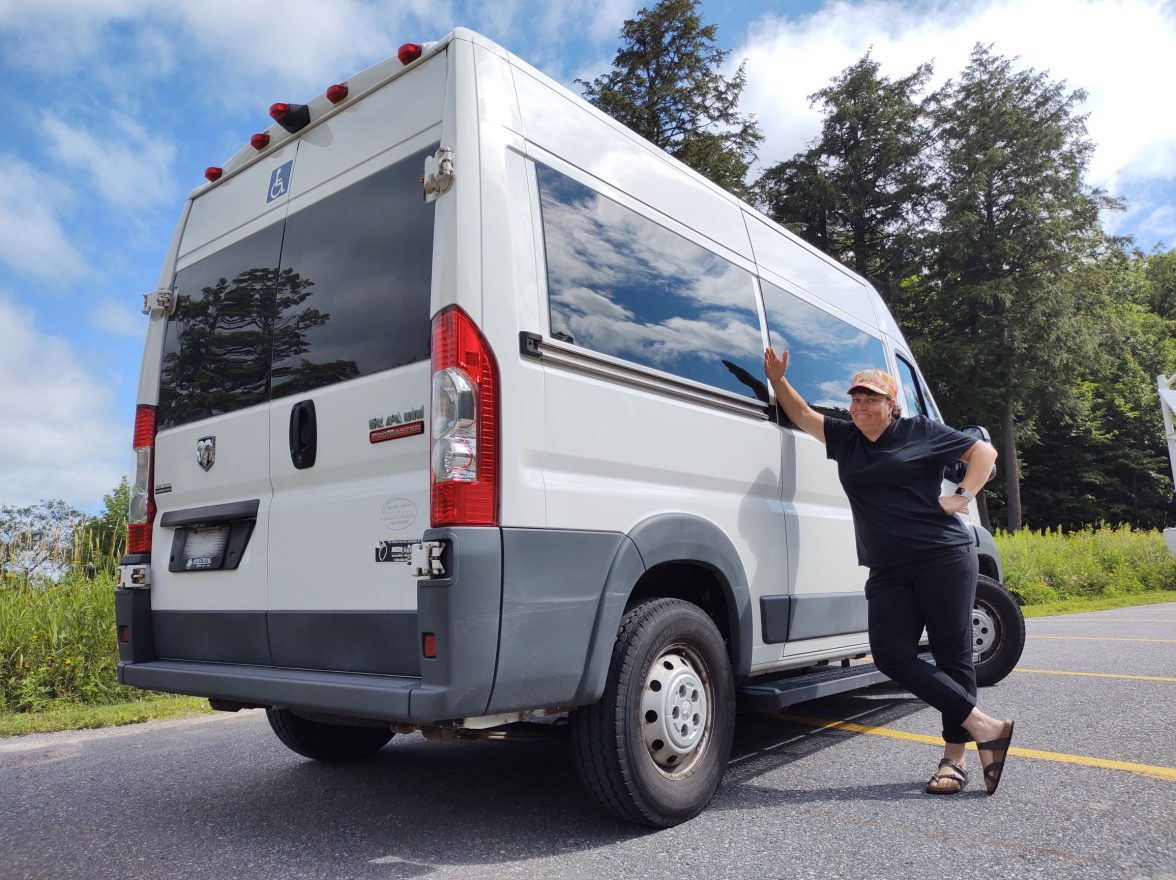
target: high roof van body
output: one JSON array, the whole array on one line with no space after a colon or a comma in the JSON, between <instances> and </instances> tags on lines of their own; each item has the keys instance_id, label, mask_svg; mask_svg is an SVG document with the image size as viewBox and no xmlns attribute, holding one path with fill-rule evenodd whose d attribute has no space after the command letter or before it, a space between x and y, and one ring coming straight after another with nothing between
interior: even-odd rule
<instances>
[{"instance_id":1,"label":"high roof van body","mask_svg":"<svg viewBox=\"0 0 1176 880\"><path fill-rule=\"evenodd\" d=\"M844 662L846 682L868 683L865 601L848 504L821 444L786 423L762 377L764 347L791 350L790 380L814 407L848 419L848 379L861 368L882 367L900 379L905 411L940 418L899 327L869 284L485 38L460 28L408 61L383 61L303 105L274 105L275 123L189 195L156 291L147 297L148 329L138 401L130 543L117 600L122 682L140 687L209 697L217 708L265 707L278 737L302 755L340 761L377 751L397 729L444 735L566 715L584 779L601 803L621 817L652 825L672 825L698 813L714 793L729 750L736 698L783 704L851 685L799 684ZM1021 649L991 536L973 524L983 576L996 597L977 604L978 657L990 680L1004 676Z\"/></svg>"}]
</instances>

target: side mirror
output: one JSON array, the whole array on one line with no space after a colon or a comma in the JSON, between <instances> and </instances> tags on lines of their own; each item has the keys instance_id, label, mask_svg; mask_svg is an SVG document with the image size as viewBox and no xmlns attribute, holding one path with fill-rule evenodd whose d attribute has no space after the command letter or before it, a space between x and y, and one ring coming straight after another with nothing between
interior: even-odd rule
<instances>
[{"instance_id":1,"label":"side mirror","mask_svg":"<svg viewBox=\"0 0 1176 880\"><path fill-rule=\"evenodd\" d=\"M966 473L967 465L964 461L960 460L944 469L944 479L958 485L963 479ZM990 433L984 427L977 425L968 425L957 429L962 433L991 444ZM985 482L991 481L997 472L994 465Z\"/></svg>"}]
</instances>

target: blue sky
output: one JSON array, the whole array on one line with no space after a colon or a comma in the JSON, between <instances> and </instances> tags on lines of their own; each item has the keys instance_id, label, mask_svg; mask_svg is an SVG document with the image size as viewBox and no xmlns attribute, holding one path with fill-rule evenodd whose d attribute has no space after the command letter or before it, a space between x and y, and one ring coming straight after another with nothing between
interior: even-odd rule
<instances>
[{"instance_id":1,"label":"blue sky","mask_svg":"<svg viewBox=\"0 0 1176 880\"><path fill-rule=\"evenodd\" d=\"M274 100L302 101L411 42L439 38L457 24L479 30L565 84L605 72L616 50L620 25L643 5L635 0L544 0L200 0L38 0L33 4L0 0L0 109L5 120L0 152L0 506L57 497L92 513L131 465L130 440L146 318L139 313L143 293L154 288L185 196L209 165L221 164L269 122L266 109ZM1110 230L1135 236L1141 248L1176 244L1176 116L1169 107L1170 84L1176 77L1176 6L1163 0L990 0L955 2L702 0L704 19L719 25L718 43L748 65L742 110L756 114L765 134L761 165L789 158L817 133L820 120L805 99L871 47L885 74L902 77L923 61L935 62L934 87L960 71L977 40L1088 92L1089 132L1098 145L1089 180L1128 200L1128 211L1103 220Z\"/></svg>"}]
</instances>

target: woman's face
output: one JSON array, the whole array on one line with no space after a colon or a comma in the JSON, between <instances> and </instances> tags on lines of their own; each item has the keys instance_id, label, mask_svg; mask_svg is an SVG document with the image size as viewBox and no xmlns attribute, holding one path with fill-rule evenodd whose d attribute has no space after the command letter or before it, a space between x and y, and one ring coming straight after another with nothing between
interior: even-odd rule
<instances>
[{"instance_id":1,"label":"woman's face","mask_svg":"<svg viewBox=\"0 0 1176 880\"><path fill-rule=\"evenodd\" d=\"M888 397L871 391L863 390L857 390L852 393L850 411L853 422L861 430L868 432L878 431L885 428L891 422L891 402Z\"/></svg>"}]
</instances>

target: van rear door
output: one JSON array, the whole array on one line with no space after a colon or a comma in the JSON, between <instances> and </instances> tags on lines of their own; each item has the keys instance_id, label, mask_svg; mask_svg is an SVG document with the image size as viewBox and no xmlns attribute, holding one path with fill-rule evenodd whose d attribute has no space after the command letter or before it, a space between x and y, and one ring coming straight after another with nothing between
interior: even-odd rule
<instances>
[{"instance_id":1,"label":"van rear door","mask_svg":"<svg viewBox=\"0 0 1176 880\"><path fill-rule=\"evenodd\" d=\"M426 420L430 388L431 269L433 260L434 205L424 202L420 180L425 158L440 146L446 63L442 54L403 76L302 136L282 249L279 300L273 346L273 395L267 431L273 499L269 525L269 636L274 665L391 674L420 675L415 583L405 562L409 545L420 541L429 524L428 432Z\"/></svg>"},{"instance_id":2,"label":"van rear door","mask_svg":"<svg viewBox=\"0 0 1176 880\"><path fill-rule=\"evenodd\" d=\"M296 147L291 145L194 198L181 240L174 284L177 305L166 326L161 366L155 468L155 495L158 511L153 537L152 600L156 646L161 658L268 663L265 613L268 606L268 513L272 495L269 474L269 405L271 360L271 305L280 286L278 275L287 193Z\"/></svg>"}]
</instances>

